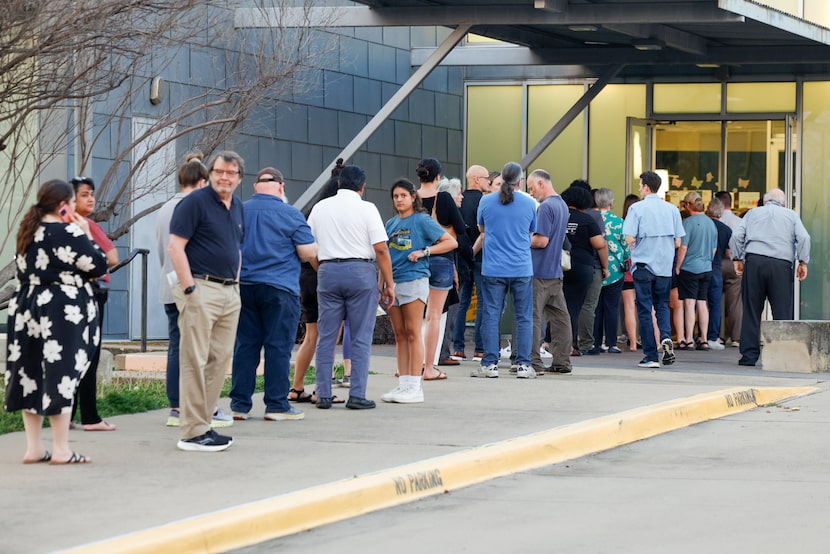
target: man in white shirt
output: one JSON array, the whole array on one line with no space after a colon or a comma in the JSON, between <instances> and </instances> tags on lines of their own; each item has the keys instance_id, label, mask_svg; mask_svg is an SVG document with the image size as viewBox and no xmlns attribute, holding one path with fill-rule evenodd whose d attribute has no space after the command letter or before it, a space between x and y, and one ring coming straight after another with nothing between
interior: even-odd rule
<instances>
[{"instance_id":1,"label":"man in white shirt","mask_svg":"<svg viewBox=\"0 0 830 554\"><path fill-rule=\"evenodd\" d=\"M370 409L375 407L375 402L366 398L370 353L378 300L378 275L373 261L377 259L382 279L380 299L384 307L394 302L394 283L384 224L375 205L362 200L366 178L362 168L353 165L344 167L338 178L339 189L336 196L320 201L311 211L308 221L318 245L318 303L319 307L316 382L317 408L327 409L332 405L331 378L335 345L342 320L349 321L352 344L352 365L350 394L346 407L352 409Z\"/></svg>"}]
</instances>

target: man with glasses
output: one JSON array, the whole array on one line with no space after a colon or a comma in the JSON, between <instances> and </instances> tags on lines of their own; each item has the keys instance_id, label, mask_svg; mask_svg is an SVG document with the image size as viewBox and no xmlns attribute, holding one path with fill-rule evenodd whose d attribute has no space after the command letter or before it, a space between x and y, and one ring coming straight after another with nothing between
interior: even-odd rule
<instances>
[{"instance_id":1,"label":"man with glasses","mask_svg":"<svg viewBox=\"0 0 830 554\"><path fill-rule=\"evenodd\" d=\"M236 152L224 151L214 155L208 164L210 185L189 193L176 207L171 221L168 251L178 280L178 286L173 286L173 294L179 312L180 346L180 439L177 445L179 449L189 451L222 451L233 443L232 437L217 434L211 427L211 420L231 359L240 309L238 278L241 264L240 248L244 235L243 204L233 194L241 181L244 171L242 158Z\"/></svg>"},{"instance_id":2,"label":"man with glasses","mask_svg":"<svg viewBox=\"0 0 830 554\"><path fill-rule=\"evenodd\" d=\"M453 330L453 354L451 358L458 361L466 360L465 349L466 318L467 312L472 300L473 284L476 289L476 294L480 295L481 285L481 276L482 254L480 252L474 256L474 264L470 267L462 267L464 260L459 259L459 305ZM468 242L470 250L480 234L476 220L479 204L483 195L489 192L490 185L489 174L485 167L478 165L472 165L466 173L467 187L462 199L460 209L461 215L467 226L466 236L459 236L459 252L463 248L462 241ZM484 354L484 350L481 333L481 302L478 296L474 330L474 348L473 361L480 361Z\"/></svg>"},{"instance_id":3,"label":"man with glasses","mask_svg":"<svg viewBox=\"0 0 830 554\"><path fill-rule=\"evenodd\" d=\"M623 234L631 249L631 270L634 283L640 332L643 344L644 357L638 365L644 368L659 368L658 355L652 320L652 308L655 312L661 341L662 364L669 365L675 361L668 304L675 251L680 245L681 239L685 234L679 210L658 196L661 180L659 175L651 171L646 171L640 175L639 193L643 200L631 205L623 225Z\"/></svg>"},{"instance_id":4,"label":"man with glasses","mask_svg":"<svg viewBox=\"0 0 830 554\"><path fill-rule=\"evenodd\" d=\"M284 202L284 177L278 169L268 167L258 172L254 186L254 195L244 204L245 240L242 249L242 266L240 276L240 286L242 305L234 350L232 386L230 393L231 409L235 420L247 420L251 407L261 349L265 349L264 384L265 421L299 420L304 418L304 412L292 406L288 401L290 361L300 315L299 284L301 261L316 260L317 247L309 226L300 211Z\"/></svg>"}]
</instances>

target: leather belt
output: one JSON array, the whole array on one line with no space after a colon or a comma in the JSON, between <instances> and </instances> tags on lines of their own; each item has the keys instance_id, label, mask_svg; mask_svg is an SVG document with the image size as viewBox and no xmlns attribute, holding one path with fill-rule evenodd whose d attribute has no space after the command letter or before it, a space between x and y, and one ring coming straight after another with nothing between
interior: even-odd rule
<instances>
[{"instance_id":1,"label":"leather belt","mask_svg":"<svg viewBox=\"0 0 830 554\"><path fill-rule=\"evenodd\" d=\"M337 258L339 259L331 259L323 260L319 261L319 264L332 263L355 262L363 262L372 263L375 261L371 259L353 258L341 258L343 259Z\"/></svg>"},{"instance_id":2,"label":"leather belt","mask_svg":"<svg viewBox=\"0 0 830 554\"><path fill-rule=\"evenodd\" d=\"M192 277L196 280L202 280L217 283L225 286L229 286L239 284L235 279L229 279L215 276L207 274L193 274Z\"/></svg>"}]
</instances>

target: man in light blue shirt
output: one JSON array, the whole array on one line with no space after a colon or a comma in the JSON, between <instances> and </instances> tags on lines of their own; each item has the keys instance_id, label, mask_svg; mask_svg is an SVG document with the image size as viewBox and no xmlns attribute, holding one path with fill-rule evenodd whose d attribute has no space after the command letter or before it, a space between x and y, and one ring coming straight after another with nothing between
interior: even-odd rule
<instances>
[{"instance_id":1,"label":"man in light blue shirt","mask_svg":"<svg viewBox=\"0 0 830 554\"><path fill-rule=\"evenodd\" d=\"M679 247L685 232L679 212L676 207L662 199L656 194L661 184L661 177L650 170L640 174L639 194L644 200L631 206L623 225L623 234L631 249L631 260L639 323L644 356L638 366L646 368L659 368L657 348L651 314L654 308L660 335L663 365L669 365L675 362L668 304L675 249Z\"/></svg>"},{"instance_id":2,"label":"man in light blue shirt","mask_svg":"<svg viewBox=\"0 0 830 554\"><path fill-rule=\"evenodd\" d=\"M735 230L729 243L737 275L743 275L742 285L743 317L740 342L741 357L739 365L754 366L760 355L760 319L765 300L770 302L774 321L794 319L794 279L804 280L807 275L807 265L810 260L810 237L799 217L795 212L785 207L785 193L776 187L764 195L764 206L749 210ZM796 260L798 265L793 271Z\"/></svg>"}]
</instances>

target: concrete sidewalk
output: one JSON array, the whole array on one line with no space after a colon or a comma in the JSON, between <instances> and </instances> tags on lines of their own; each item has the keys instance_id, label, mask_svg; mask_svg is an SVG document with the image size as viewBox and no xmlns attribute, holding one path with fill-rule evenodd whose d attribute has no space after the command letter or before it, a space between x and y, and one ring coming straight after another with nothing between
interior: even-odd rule
<instances>
[{"instance_id":1,"label":"concrete sidewalk","mask_svg":"<svg viewBox=\"0 0 830 554\"><path fill-rule=\"evenodd\" d=\"M113 418L119 429L112 433L72 432L72 448L94 458L94 464L72 467L20 464L25 442L22 432L1 436L0 482L3 492L3 552L45 552L66 549L293 492L518 437L658 403L734 387L818 387L819 392L826 392L828 374L773 374L737 366L738 353L732 348L719 352L678 352L678 363L655 370L637 369L638 353L574 358L574 374L549 376L527 381L510 376L505 366L499 379L469 379L472 362L448 368L449 380L424 383L426 403L413 405L382 404L372 411L349 411L338 405L326 412L304 403L305 421L265 422L261 402L252 411L256 419L237 423L229 430L236 443L226 452L211 454L181 452L176 449L177 429L165 428L166 410ZM394 346L376 346L373 353L368 397L376 399L396 384ZM815 422L814 436L824 436L827 432ZM774 468L770 468L770 479L775 479ZM246 533L240 522L237 533ZM56 517L48 515L54 505ZM227 398L219 403L227 409Z\"/></svg>"}]
</instances>

